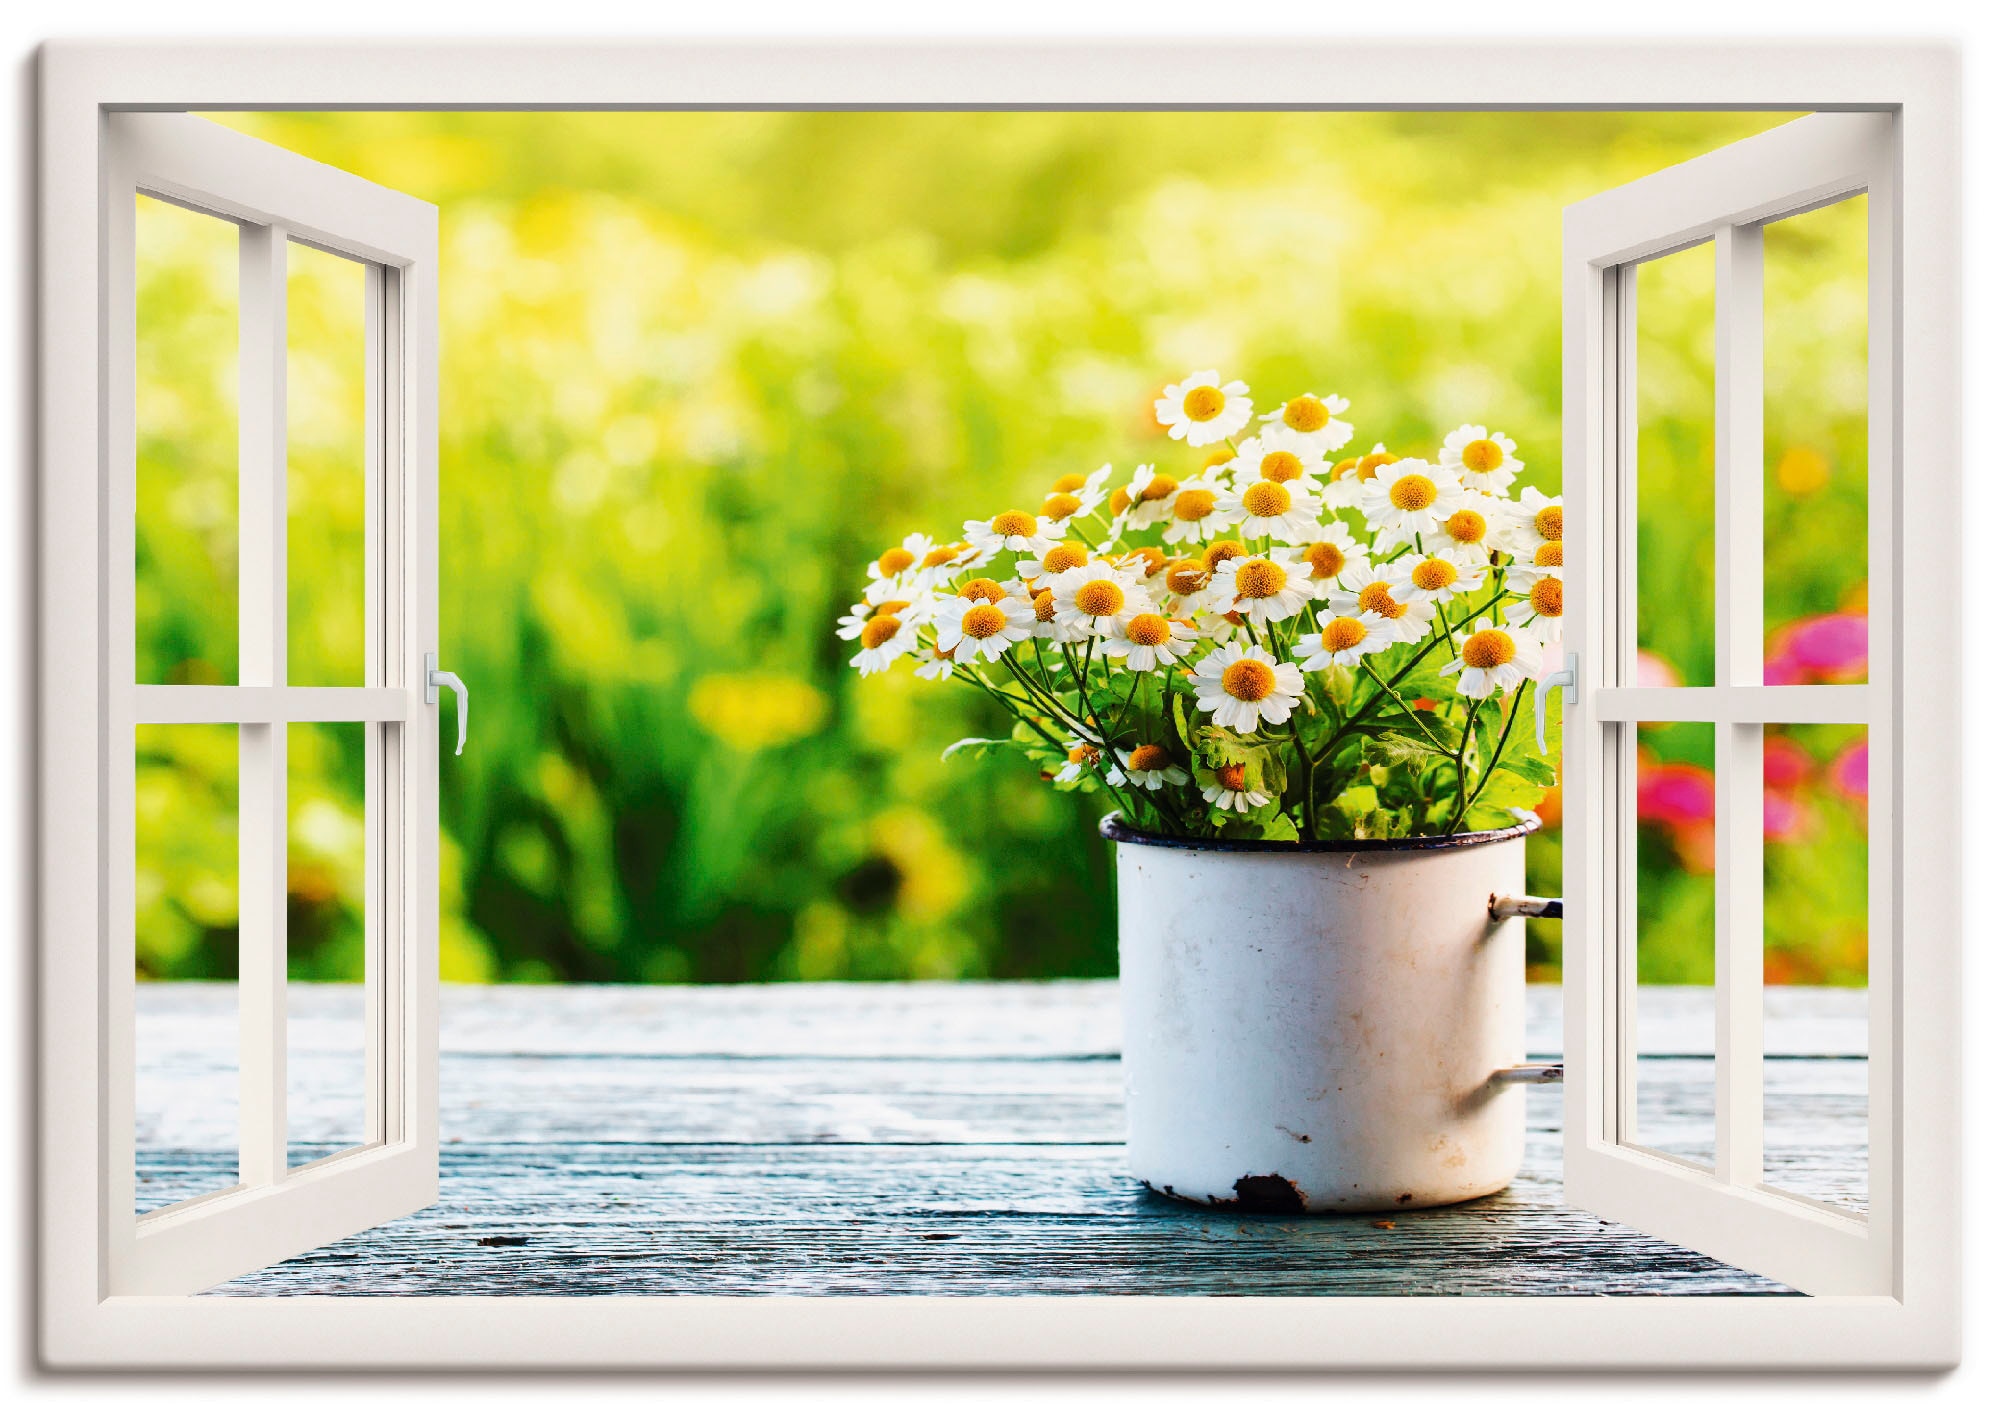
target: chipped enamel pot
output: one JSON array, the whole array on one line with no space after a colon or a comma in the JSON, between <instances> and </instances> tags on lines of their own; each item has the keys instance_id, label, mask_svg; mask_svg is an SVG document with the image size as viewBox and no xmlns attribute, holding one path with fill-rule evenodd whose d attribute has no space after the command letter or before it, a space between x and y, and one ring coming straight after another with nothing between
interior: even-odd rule
<instances>
[{"instance_id":1,"label":"chipped enamel pot","mask_svg":"<svg viewBox=\"0 0 2000 1409\"><path fill-rule=\"evenodd\" d=\"M1526 837L1538 824L1450 838L1296 844L1166 839L1131 831L1113 813L1100 828L1116 844L1129 1168L1155 1191L1181 1199L1262 1211L1373 1211L1418 1208L1475 1198L1504 1188L1519 1170L1525 1139L1524 1094L1495 1075L1524 1062L1524 922L1489 918L1489 899L1522 891Z\"/></svg>"}]
</instances>

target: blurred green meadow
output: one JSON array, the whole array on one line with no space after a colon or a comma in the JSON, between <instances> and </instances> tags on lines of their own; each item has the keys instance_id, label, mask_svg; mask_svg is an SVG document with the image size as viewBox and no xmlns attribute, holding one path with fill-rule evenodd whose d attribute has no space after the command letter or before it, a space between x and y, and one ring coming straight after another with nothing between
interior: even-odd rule
<instances>
[{"instance_id":1,"label":"blurred green meadow","mask_svg":"<svg viewBox=\"0 0 2000 1409\"><path fill-rule=\"evenodd\" d=\"M1151 397L1194 366L1248 379L1262 404L1306 390L1349 396L1359 442L1427 456L1463 420L1513 435L1531 485L1560 490L1560 216L1564 204L1783 121L1772 114L749 113L230 113L227 123L441 207L441 657L471 685L473 730L463 757L441 759L444 977L499 982L1092 976L1115 973L1115 897L1095 801L1054 791L1005 759L938 758L949 742L1003 726L975 701L897 671L861 682L832 630L874 556L913 529L953 536L963 519L1036 499L1058 474L1154 460L1176 474L1200 462L1151 422ZM141 198L139 679L164 683L236 679L235 246L229 226ZM1773 679L1853 679L1865 582L1865 227L1852 201L1770 232L1766 616ZM359 683L364 644L361 271L295 245L290 290L289 621L293 683ZM1705 248L1641 271L1641 641L1647 670L1694 684L1712 680L1712 260ZM1774 730L1766 793L1772 981L1865 982L1865 741L1847 730ZM139 972L153 979L235 974L235 747L230 730L156 725L139 735ZM1713 739L1679 725L1644 731L1641 979L1700 982L1712 971ZM295 978L360 974L362 728L292 729L290 915ZM1530 888L1560 894L1557 829L1532 843ZM1558 973L1560 927L1538 921L1530 936L1534 976Z\"/></svg>"}]
</instances>

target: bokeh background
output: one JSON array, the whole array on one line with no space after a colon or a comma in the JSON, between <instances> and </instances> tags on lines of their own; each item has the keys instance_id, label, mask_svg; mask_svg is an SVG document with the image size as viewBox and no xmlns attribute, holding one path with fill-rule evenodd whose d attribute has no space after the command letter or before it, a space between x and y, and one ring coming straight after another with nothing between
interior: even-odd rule
<instances>
[{"instance_id":1,"label":"bokeh background","mask_svg":"<svg viewBox=\"0 0 2000 1409\"><path fill-rule=\"evenodd\" d=\"M443 765L443 973L453 980L643 982L1106 975L1115 971L1114 890L1091 799L1058 795L1007 759L938 758L952 739L993 729L976 701L897 673L859 681L831 630L869 560L898 538L1034 499L1061 472L1193 461L1150 421L1157 388L1197 366L1247 378L1263 404L1305 390L1348 395L1360 442L1425 455L1462 420L1506 430L1541 489L1560 489L1560 215L1566 203L1783 121L1773 114L867 113L450 114L222 114L218 120L436 203L441 209L441 650L474 694L472 741ZM1865 656L1865 222L1858 200L1783 223L1768 235L1766 628L1770 679L1856 680ZM232 682L236 673L235 246L229 226L141 198L139 679ZM363 648L361 271L295 246L290 291L290 628L294 683L359 683ZM1704 246L1641 270L1641 645L1650 679L1712 679L1712 258ZM1865 982L1865 738L1853 729L1775 729L1767 741L1767 975L1773 982ZM160 727L139 735L139 971L151 979L235 974L235 741L229 729ZM1641 979L1704 982L1712 973L1713 736L1692 725L1643 731ZM361 726L292 730L290 911L294 978L360 976ZM1558 793L1530 853L1532 889L1560 894ZM1559 926L1531 930L1532 975L1559 974Z\"/></svg>"}]
</instances>

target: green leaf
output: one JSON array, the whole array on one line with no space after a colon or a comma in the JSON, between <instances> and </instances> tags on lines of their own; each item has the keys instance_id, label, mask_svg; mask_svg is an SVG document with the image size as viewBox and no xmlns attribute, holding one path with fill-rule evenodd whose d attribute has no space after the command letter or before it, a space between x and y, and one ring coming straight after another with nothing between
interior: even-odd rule
<instances>
[{"instance_id":1,"label":"green leaf","mask_svg":"<svg viewBox=\"0 0 2000 1409\"><path fill-rule=\"evenodd\" d=\"M1336 797L1335 804L1342 815L1352 824L1379 810L1380 798L1377 788L1372 785L1360 785L1346 789Z\"/></svg>"},{"instance_id":2,"label":"green leaf","mask_svg":"<svg viewBox=\"0 0 2000 1409\"><path fill-rule=\"evenodd\" d=\"M976 757L991 751L1016 747L1018 741L1010 739L1005 740L973 737L961 739L946 747L941 754L941 760L947 760L962 751L972 751Z\"/></svg>"}]
</instances>

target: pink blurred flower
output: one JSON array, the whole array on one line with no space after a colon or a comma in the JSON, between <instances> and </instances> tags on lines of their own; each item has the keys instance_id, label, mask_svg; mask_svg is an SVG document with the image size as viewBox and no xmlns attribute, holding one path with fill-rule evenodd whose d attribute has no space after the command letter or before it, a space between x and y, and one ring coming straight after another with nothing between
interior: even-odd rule
<instances>
[{"instance_id":1,"label":"pink blurred flower","mask_svg":"<svg viewBox=\"0 0 2000 1409\"><path fill-rule=\"evenodd\" d=\"M1637 786L1637 812L1640 819L1672 826L1712 821L1714 812L1714 780L1710 771L1697 765L1684 763L1649 763L1642 759Z\"/></svg>"},{"instance_id":2,"label":"pink blurred flower","mask_svg":"<svg viewBox=\"0 0 2000 1409\"><path fill-rule=\"evenodd\" d=\"M1837 791L1852 801L1866 800L1868 788L1868 744L1863 738L1850 745L1834 758L1829 768L1829 777Z\"/></svg>"},{"instance_id":3,"label":"pink blurred flower","mask_svg":"<svg viewBox=\"0 0 2000 1409\"><path fill-rule=\"evenodd\" d=\"M1765 739L1763 760L1764 780L1768 789L1788 791L1798 788L1808 781L1815 767L1815 761L1811 753L1794 739L1780 735L1770 735Z\"/></svg>"},{"instance_id":4,"label":"pink blurred flower","mask_svg":"<svg viewBox=\"0 0 2000 1409\"><path fill-rule=\"evenodd\" d=\"M1637 652L1634 684L1640 687L1657 687L1666 688L1677 687L1683 683L1679 672L1666 660L1647 651L1641 650Z\"/></svg>"},{"instance_id":5,"label":"pink blurred flower","mask_svg":"<svg viewBox=\"0 0 2000 1409\"><path fill-rule=\"evenodd\" d=\"M1862 613L1838 612L1793 622L1775 633L1767 646L1766 685L1780 685L1855 679L1864 674L1867 662L1867 619Z\"/></svg>"},{"instance_id":6,"label":"pink blurred flower","mask_svg":"<svg viewBox=\"0 0 2000 1409\"><path fill-rule=\"evenodd\" d=\"M1802 838L1808 829L1809 813L1797 800L1783 793L1767 789L1764 795L1764 834L1768 841L1793 841Z\"/></svg>"}]
</instances>

